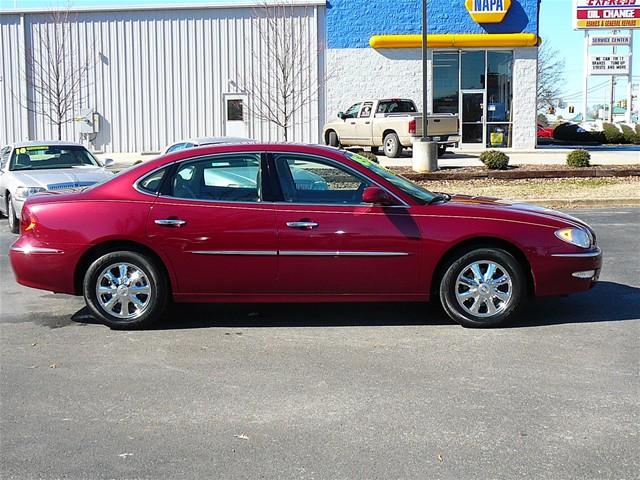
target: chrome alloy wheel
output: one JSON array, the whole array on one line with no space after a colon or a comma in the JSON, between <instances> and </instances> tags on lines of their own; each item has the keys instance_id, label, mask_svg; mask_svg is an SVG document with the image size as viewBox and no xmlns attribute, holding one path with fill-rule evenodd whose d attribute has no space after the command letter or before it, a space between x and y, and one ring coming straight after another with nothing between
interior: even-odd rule
<instances>
[{"instance_id":1,"label":"chrome alloy wheel","mask_svg":"<svg viewBox=\"0 0 640 480\"><path fill-rule=\"evenodd\" d=\"M149 306L151 297L152 289L146 274L138 267L129 263L118 262L107 267L98 276L96 284L96 297L101 307L109 314L121 319L133 319L142 315Z\"/></svg>"},{"instance_id":2,"label":"chrome alloy wheel","mask_svg":"<svg viewBox=\"0 0 640 480\"><path fill-rule=\"evenodd\" d=\"M512 299L513 293L512 279L506 269L501 265L493 261L475 261L461 270L456 280L455 287L456 298L459 304L466 312L478 317L488 318L501 313L508 307Z\"/></svg>"}]
</instances>

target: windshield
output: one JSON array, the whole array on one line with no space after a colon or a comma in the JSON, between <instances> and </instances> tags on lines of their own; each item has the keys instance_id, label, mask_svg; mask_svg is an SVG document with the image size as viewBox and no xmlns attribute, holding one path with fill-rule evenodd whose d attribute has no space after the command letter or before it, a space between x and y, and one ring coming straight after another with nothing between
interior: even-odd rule
<instances>
[{"instance_id":1,"label":"windshield","mask_svg":"<svg viewBox=\"0 0 640 480\"><path fill-rule=\"evenodd\" d=\"M428 204L435 199L437 195L417 185L405 178L392 172L367 158L351 152L344 152L347 157L355 161L385 179L420 203Z\"/></svg>"},{"instance_id":2,"label":"windshield","mask_svg":"<svg viewBox=\"0 0 640 480\"><path fill-rule=\"evenodd\" d=\"M99 167L101 166L92 154L85 148L81 146L68 145L56 146L39 145L15 148L10 162L9 169L13 171L24 170L58 169L80 167Z\"/></svg>"}]
</instances>

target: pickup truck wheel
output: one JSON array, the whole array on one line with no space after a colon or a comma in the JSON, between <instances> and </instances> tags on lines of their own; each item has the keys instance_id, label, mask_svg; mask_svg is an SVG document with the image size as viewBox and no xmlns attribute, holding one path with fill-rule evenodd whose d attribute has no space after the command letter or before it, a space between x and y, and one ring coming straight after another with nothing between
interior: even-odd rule
<instances>
[{"instance_id":1,"label":"pickup truck wheel","mask_svg":"<svg viewBox=\"0 0 640 480\"><path fill-rule=\"evenodd\" d=\"M385 136L383 143L384 143L384 147L383 145L385 155L390 158L395 158L399 157L402 151L402 146L396 133L390 133Z\"/></svg>"},{"instance_id":2,"label":"pickup truck wheel","mask_svg":"<svg viewBox=\"0 0 640 480\"><path fill-rule=\"evenodd\" d=\"M438 145L438 151L437 153L438 157L443 157L447 150L447 146L445 145Z\"/></svg>"},{"instance_id":3,"label":"pickup truck wheel","mask_svg":"<svg viewBox=\"0 0 640 480\"><path fill-rule=\"evenodd\" d=\"M332 131L328 133L328 145L335 147L339 147L339 140L336 132Z\"/></svg>"}]
</instances>

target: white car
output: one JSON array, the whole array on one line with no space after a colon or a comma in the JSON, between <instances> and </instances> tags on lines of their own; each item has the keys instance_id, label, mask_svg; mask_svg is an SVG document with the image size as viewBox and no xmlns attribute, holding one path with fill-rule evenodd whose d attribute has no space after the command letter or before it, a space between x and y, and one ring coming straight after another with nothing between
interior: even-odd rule
<instances>
[{"instance_id":1,"label":"white car","mask_svg":"<svg viewBox=\"0 0 640 480\"><path fill-rule=\"evenodd\" d=\"M178 141L171 144L165 147L161 154L163 155L185 149L192 148L204 145L220 144L225 143L253 143L254 140L242 137L229 137L222 136L218 137L201 137Z\"/></svg>"},{"instance_id":2,"label":"white car","mask_svg":"<svg viewBox=\"0 0 640 480\"><path fill-rule=\"evenodd\" d=\"M113 164L113 160L106 160L103 166L82 144L57 141L46 142L19 142L0 148L0 212L8 217L10 230L14 233L19 232L19 221L23 205L27 197L40 192L65 190L66 189L90 186L113 177L113 173L105 169Z\"/></svg>"}]
</instances>

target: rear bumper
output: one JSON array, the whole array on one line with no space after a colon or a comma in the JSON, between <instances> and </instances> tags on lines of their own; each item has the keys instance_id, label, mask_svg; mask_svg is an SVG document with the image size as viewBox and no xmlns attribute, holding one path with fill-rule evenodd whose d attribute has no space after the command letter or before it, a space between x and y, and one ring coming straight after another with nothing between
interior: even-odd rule
<instances>
[{"instance_id":1,"label":"rear bumper","mask_svg":"<svg viewBox=\"0 0 640 480\"><path fill-rule=\"evenodd\" d=\"M598 280L603 262L602 251L598 248L589 252L571 253L556 253L540 257L536 260L534 270L535 296L543 296L566 295L587 290L593 287Z\"/></svg>"},{"instance_id":2,"label":"rear bumper","mask_svg":"<svg viewBox=\"0 0 640 480\"><path fill-rule=\"evenodd\" d=\"M461 139L460 135L445 135L439 136L435 135L437 136L432 136L433 141L434 141L440 145L452 146L456 146L460 143ZM412 137L408 137L408 141L411 145L423 137L413 136Z\"/></svg>"},{"instance_id":3,"label":"rear bumper","mask_svg":"<svg viewBox=\"0 0 640 480\"><path fill-rule=\"evenodd\" d=\"M83 246L66 244L61 246L39 245L21 237L10 247L9 255L10 262L16 279L19 284L33 288L51 291L57 293L75 294L74 278L75 274L75 267L84 250Z\"/></svg>"}]
</instances>

